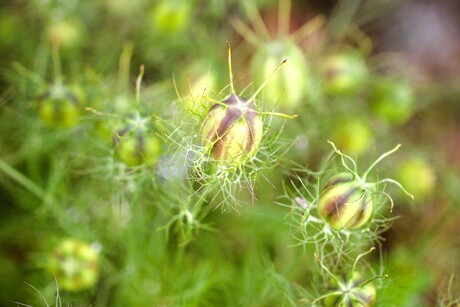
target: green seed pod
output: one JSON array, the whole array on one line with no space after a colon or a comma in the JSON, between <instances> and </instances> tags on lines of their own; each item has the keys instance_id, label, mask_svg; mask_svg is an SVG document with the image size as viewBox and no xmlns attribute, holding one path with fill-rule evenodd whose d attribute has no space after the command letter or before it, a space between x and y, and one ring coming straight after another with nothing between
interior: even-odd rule
<instances>
[{"instance_id":1,"label":"green seed pod","mask_svg":"<svg viewBox=\"0 0 460 307\"><path fill-rule=\"evenodd\" d=\"M123 129L119 130L114 134L113 139L114 144L116 147L117 154L121 161L122 161L129 166L137 166L143 164L148 165L152 165L157 162L160 156L162 148L162 143L159 137L153 134L149 133L149 129L148 125L150 121L149 117L144 118L137 114L128 116L127 125Z\"/></svg>"},{"instance_id":2,"label":"green seed pod","mask_svg":"<svg viewBox=\"0 0 460 307\"><path fill-rule=\"evenodd\" d=\"M339 173L327 181L319 198L317 209L320 216L335 230L347 229L352 230L362 227L371 218L373 211L373 203L368 191L362 186L362 183L357 180L349 173Z\"/></svg>"},{"instance_id":3,"label":"green seed pod","mask_svg":"<svg viewBox=\"0 0 460 307\"><path fill-rule=\"evenodd\" d=\"M371 109L374 114L380 118L385 120L393 124L403 124L410 119L414 112L414 94L411 86L406 80L392 79L382 79L373 84L369 100Z\"/></svg>"},{"instance_id":4,"label":"green seed pod","mask_svg":"<svg viewBox=\"0 0 460 307\"><path fill-rule=\"evenodd\" d=\"M409 191L413 194L416 200L424 200L432 194L436 184L436 177L435 172L432 166L424 158L415 156L410 158L402 163L398 171L398 181Z\"/></svg>"},{"instance_id":5,"label":"green seed pod","mask_svg":"<svg viewBox=\"0 0 460 307\"><path fill-rule=\"evenodd\" d=\"M148 165L152 165L157 162L160 155L162 146L160 140L155 136L147 136L145 137L140 134L137 137L129 136L122 138L117 147L117 152L119 157L126 165L131 166L137 166L143 164Z\"/></svg>"},{"instance_id":6,"label":"green seed pod","mask_svg":"<svg viewBox=\"0 0 460 307\"><path fill-rule=\"evenodd\" d=\"M90 288L96 284L99 274L99 258L98 251L92 246L84 242L74 239L67 239L60 242L53 252L49 256L47 264L47 270L56 277L60 288L69 291L78 291Z\"/></svg>"},{"instance_id":7,"label":"green seed pod","mask_svg":"<svg viewBox=\"0 0 460 307\"><path fill-rule=\"evenodd\" d=\"M50 127L62 127L66 128L74 126L78 123L80 110L79 109L80 103L76 94L68 88L58 82L52 86L50 90L39 98L40 105L39 110L39 114L42 120Z\"/></svg>"},{"instance_id":8,"label":"green seed pod","mask_svg":"<svg viewBox=\"0 0 460 307\"><path fill-rule=\"evenodd\" d=\"M82 27L78 21L71 19L60 19L52 22L49 26L47 33L47 37L51 44L59 47L65 49L71 49L81 44L83 35L82 34Z\"/></svg>"},{"instance_id":9,"label":"green seed pod","mask_svg":"<svg viewBox=\"0 0 460 307\"><path fill-rule=\"evenodd\" d=\"M364 88L368 74L368 71L363 57L356 53L340 53L327 56L323 61L320 68L324 75L324 82L323 87L326 94L332 96L343 96L354 95L360 92Z\"/></svg>"},{"instance_id":10,"label":"green seed pod","mask_svg":"<svg viewBox=\"0 0 460 307\"><path fill-rule=\"evenodd\" d=\"M165 0L167 1L162 1L152 8L151 16L154 28L155 31L163 35L168 34L173 34L181 31L185 29L189 21L192 12L190 4L188 1L182 0L171 1Z\"/></svg>"},{"instance_id":11,"label":"green seed pod","mask_svg":"<svg viewBox=\"0 0 460 307\"><path fill-rule=\"evenodd\" d=\"M258 49L252 57L250 70L252 79L256 82L256 86L260 86L268 75L272 72L274 67L278 64L280 58L287 58L288 62L280 72L272 77L269 86L265 87L264 92L265 101L275 102L281 109L288 110L293 110L301 102L305 95L308 88L309 68L305 57L301 49L293 43L289 43L278 41L274 41L264 45L263 47Z\"/></svg>"},{"instance_id":12,"label":"green seed pod","mask_svg":"<svg viewBox=\"0 0 460 307\"><path fill-rule=\"evenodd\" d=\"M324 299L325 306L356 307L361 306L371 306L375 303L376 297L376 290L372 283L368 283L359 273L355 272L350 276L343 274L339 280L333 279L330 280L330 292L341 292L327 297Z\"/></svg>"},{"instance_id":13,"label":"green seed pod","mask_svg":"<svg viewBox=\"0 0 460 307\"><path fill-rule=\"evenodd\" d=\"M373 133L368 123L362 119L354 117L336 121L332 130L331 138L337 146L347 154L356 157L361 155L368 151L372 144L373 140Z\"/></svg>"},{"instance_id":14,"label":"green seed pod","mask_svg":"<svg viewBox=\"0 0 460 307\"><path fill-rule=\"evenodd\" d=\"M214 159L224 164L231 165L237 164L243 162L248 158L256 153L259 147L263 131L263 123L258 113L253 107L252 102L233 94L218 104L216 104L211 107L202 124L200 133L201 143L203 146L209 148L210 152Z\"/></svg>"}]
</instances>

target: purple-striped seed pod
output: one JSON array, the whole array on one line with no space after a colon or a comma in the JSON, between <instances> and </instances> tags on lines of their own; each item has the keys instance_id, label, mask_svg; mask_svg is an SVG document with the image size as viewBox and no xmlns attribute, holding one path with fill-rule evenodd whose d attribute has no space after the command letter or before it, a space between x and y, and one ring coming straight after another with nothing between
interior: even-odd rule
<instances>
[{"instance_id":1,"label":"purple-striped seed pod","mask_svg":"<svg viewBox=\"0 0 460 307\"><path fill-rule=\"evenodd\" d=\"M355 178L349 173L339 173L327 181L319 198L317 207L319 215L335 230L347 229L352 230L357 229L366 224L371 217L373 212L373 205L371 193L364 187L362 183Z\"/></svg>"},{"instance_id":2,"label":"purple-striped seed pod","mask_svg":"<svg viewBox=\"0 0 460 307\"><path fill-rule=\"evenodd\" d=\"M232 94L220 103L216 103L211 107L202 124L200 134L201 144L209 149L212 156L215 160L227 165L233 165L241 163L256 153L259 147L263 131L263 123L258 113L253 106L252 100L247 100L234 94Z\"/></svg>"}]
</instances>

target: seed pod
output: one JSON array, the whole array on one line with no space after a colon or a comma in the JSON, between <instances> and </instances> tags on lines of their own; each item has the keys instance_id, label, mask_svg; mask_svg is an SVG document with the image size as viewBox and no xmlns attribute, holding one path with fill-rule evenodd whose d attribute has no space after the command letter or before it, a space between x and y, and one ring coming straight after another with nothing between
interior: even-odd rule
<instances>
[{"instance_id":1,"label":"seed pod","mask_svg":"<svg viewBox=\"0 0 460 307\"><path fill-rule=\"evenodd\" d=\"M340 294L336 294L326 297L324 302L326 306L354 307L363 306L371 306L375 303L376 297L376 290L372 283L365 283L367 282L359 273L355 272L350 276L343 274L339 280L333 279L330 280L330 292L341 292Z\"/></svg>"},{"instance_id":2,"label":"seed pod","mask_svg":"<svg viewBox=\"0 0 460 307\"><path fill-rule=\"evenodd\" d=\"M186 29L186 27L189 22L192 11L189 1L184 0L170 1L167 0L159 2L156 6L154 6L151 12L152 24L156 32L163 35L174 34Z\"/></svg>"},{"instance_id":3,"label":"seed pod","mask_svg":"<svg viewBox=\"0 0 460 307\"><path fill-rule=\"evenodd\" d=\"M69 291L80 291L91 287L95 285L97 281L99 273L99 258L98 251L92 246L84 242L74 239L67 239L60 242L60 243L50 255L47 264L47 270L56 277L57 281L62 289Z\"/></svg>"},{"instance_id":4,"label":"seed pod","mask_svg":"<svg viewBox=\"0 0 460 307\"><path fill-rule=\"evenodd\" d=\"M289 43L277 41L273 41L264 45L263 47L258 49L251 60L251 73L252 79L256 81L256 86L260 86L266 77L271 73L278 63L280 58L288 58L288 64L278 74L273 76L269 86L265 87L264 92L264 96L266 101L274 102L279 105L281 109L288 110L293 110L302 100L305 96L309 83L309 68L305 57L299 47L293 43Z\"/></svg>"},{"instance_id":5,"label":"seed pod","mask_svg":"<svg viewBox=\"0 0 460 307\"><path fill-rule=\"evenodd\" d=\"M82 31L81 26L78 21L71 19L63 19L54 21L50 24L48 29L47 34L48 39L52 45L65 49L71 49L81 44L82 40Z\"/></svg>"},{"instance_id":6,"label":"seed pod","mask_svg":"<svg viewBox=\"0 0 460 307\"><path fill-rule=\"evenodd\" d=\"M331 134L332 141L345 153L354 157L358 157L368 151L372 144L373 140L373 133L369 124L365 120L358 117L353 117L335 121Z\"/></svg>"},{"instance_id":7,"label":"seed pod","mask_svg":"<svg viewBox=\"0 0 460 307\"><path fill-rule=\"evenodd\" d=\"M137 166L142 164L151 165L155 163L159 158L161 153L162 145L160 138L150 132L149 124L151 122L149 117L143 117L139 113L135 114L130 114L127 118L127 125L123 128L117 131L113 136L113 142L117 149L118 156L127 166Z\"/></svg>"},{"instance_id":8,"label":"seed pod","mask_svg":"<svg viewBox=\"0 0 460 307\"><path fill-rule=\"evenodd\" d=\"M434 170L431 164L427 160L422 157L414 156L403 162L400 166L398 172L398 181L409 191L413 194L416 200L424 200L432 194L436 184L436 175Z\"/></svg>"},{"instance_id":9,"label":"seed pod","mask_svg":"<svg viewBox=\"0 0 460 307\"><path fill-rule=\"evenodd\" d=\"M372 112L377 116L395 125L403 124L409 120L414 112L414 95L410 84L406 80L392 79L384 79L376 81L373 85L369 99Z\"/></svg>"},{"instance_id":10,"label":"seed pod","mask_svg":"<svg viewBox=\"0 0 460 307\"><path fill-rule=\"evenodd\" d=\"M249 157L256 153L259 147L263 131L263 126L262 121L257 112L253 107L252 102L233 94L219 104L216 104L211 107L202 124L200 133L201 143L203 146L209 148L210 152L214 159L224 164L231 165L237 164L243 162Z\"/></svg>"},{"instance_id":11,"label":"seed pod","mask_svg":"<svg viewBox=\"0 0 460 307\"><path fill-rule=\"evenodd\" d=\"M357 180L349 173L340 173L331 178L325 185L319 198L317 209L319 214L333 229L338 230L345 228L351 230L357 229L364 225L370 218L373 212L373 203L368 191L363 187L361 183Z\"/></svg>"},{"instance_id":12,"label":"seed pod","mask_svg":"<svg viewBox=\"0 0 460 307\"><path fill-rule=\"evenodd\" d=\"M153 165L158 159L160 155L161 151L161 143L157 136L144 136L140 133L136 136L127 136L122 138L119 143L117 148L117 152L119 157L126 165L131 166L137 166L142 164L149 165Z\"/></svg>"},{"instance_id":13,"label":"seed pod","mask_svg":"<svg viewBox=\"0 0 460 307\"><path fill-rule=\"evenodd\" d=\"M359 54L353 53L340 53L327 56L323 61L320 68L324 75L324 84L323 86L325 93L331 96L344 96L357 94L362 90L366 82L368 71L364 59Z\"/></svg>"},{"instance_id":14,"label":"seed pod","mask_svg":"<svg viewBox=\"0 0 460 307\"><path fill-rule=\"evenodd\" d=\"M51 89L39 98L40 105L39 114L42 120L50 127L64 127L66 128L74 126L78 123L79 117L79 110L80 102L75 93L68 88L61 84L57 83L52 86Z\"/></svg>"}]
</instances>

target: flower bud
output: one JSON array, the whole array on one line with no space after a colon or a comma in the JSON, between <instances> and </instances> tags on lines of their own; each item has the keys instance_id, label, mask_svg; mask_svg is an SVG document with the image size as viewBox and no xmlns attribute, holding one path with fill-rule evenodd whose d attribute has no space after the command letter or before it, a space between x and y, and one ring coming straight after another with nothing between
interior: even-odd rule
<instances>
[{"instance_id":1,"label":"flower bud","mask_svg":"<svg viewBox=\"0 0 460 307\"><path fill-rule=\"evenodd\" d=\"M335 230L340 230L344 228L351 230L357 229L364 225L370 218L373 212L373 203L368 191L363 187L361 183L357 180L349 173L339 173L327 181L319 198L317 207L319 215Z\"/></svg>"},{"instance_id":2,"label":"flower bud","mask_svg":"<svg viewBox=\"0 0 460 307\"><path fill-rule=\"evenodd\" d=\"M237 164L243 162L258 151L263 131L263 126L262 121L251 102L236 95L232 94L220 104L216 104L211 107L202 124L200 134L201 144L209 149L211 154L215 160L228 165Z\"/></svg>"},{"instance_id":3,"label":"flower bud","mask_svg":"<svg viewBox=\"0 0 460 307\"><path fill-rule=\"evenodd\" d=\"M60 242L60 243L50 255L48 259L47 270L56 277L59 287L68 291L80 291L91 287L95 285L97 281L99 273L99 258L98 251L92 246L84 242L74 239L67 239Z\"/></svg>"},{"instance_id":4,"label":"flower bud","mask_svg":"<svg viewBox=\"0 0 460 307\"><path fill-rule=\"evenodd\" d=\"M350 276L343 274L339 280L331 279L330 284L330 292L341 292L325 298L325 306L341 306L345 307L372 306L376 299L376 290L372 283L368 283L359 273L355 272Z\"/></svg>"},{"instance_id":5,"label":"flower bud","mask_svg":"<svg viewBox=\"0 0 460 307\"><path fill-rule=\"evenodd\" d=\"M79 111L80 102L75 93L60 83L56 83L43 95L39 98L40 102L39 114L42 120L50 127L64 127L66 128L74 126L78 123L80 110Z\"/></svg>"}]
</instances>

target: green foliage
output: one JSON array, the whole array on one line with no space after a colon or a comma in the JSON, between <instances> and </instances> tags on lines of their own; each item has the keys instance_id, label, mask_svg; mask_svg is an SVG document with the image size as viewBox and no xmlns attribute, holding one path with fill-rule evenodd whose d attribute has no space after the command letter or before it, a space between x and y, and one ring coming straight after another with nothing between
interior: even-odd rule
<instances>
[{"instance_id":1,"label":"green foliage","mask_svg":"<svg viewBox=\"0 0 460 307\"><path fill-rule=\"evenodd\" d=\"M0 145L0 269L0 305L37 306L244 306L427 305L452 306L459 302L453 276L447 283L446 275L459 272L459 254L454 240L458 235L458 169L456 105L438 108L434 80L421 82L386 53L374 50L373 28L352 17L370 4L341 0L331 13L313 1L231 1L173 0L93 1L27 0L5 4L0 16ZM450 147L437 140L437 132L455 140ZM379 156L379 153L401 142L405 149L392 156L399 146ZM416 196L416 207L411 205L410 192ZM357 165L371 165L362 173Z\"/></svg>"}]
</instances>

